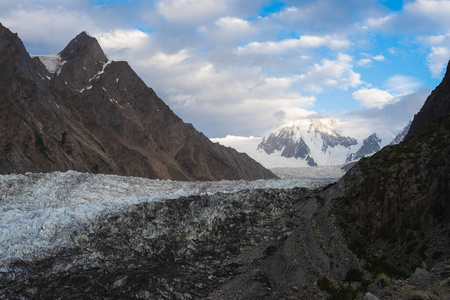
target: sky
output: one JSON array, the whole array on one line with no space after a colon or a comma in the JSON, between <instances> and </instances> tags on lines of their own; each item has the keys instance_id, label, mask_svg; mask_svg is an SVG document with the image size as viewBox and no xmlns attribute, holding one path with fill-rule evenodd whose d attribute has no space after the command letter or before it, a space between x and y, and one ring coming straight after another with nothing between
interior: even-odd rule
<instances>
[{"instance_id":1,"label":"sky","mask_svg":"<svg viewBox=\"0 0 450 300\"><path fill-rule=\"evenodd\" d=\"M439 84L445 72L450 55L450 1L436 0L314 0L255 0L249 1L227 0L1 0L0 5L0 22L20 37L31 54L57 54L80 32L86 31L96 38L110 59L127 61L141 78L185 121L192 124L210 138L233 136L261 136L283 124L306 118L334 118L377 131L398 133L420 109L429 93Z\"/></svg>"}]
</instances>

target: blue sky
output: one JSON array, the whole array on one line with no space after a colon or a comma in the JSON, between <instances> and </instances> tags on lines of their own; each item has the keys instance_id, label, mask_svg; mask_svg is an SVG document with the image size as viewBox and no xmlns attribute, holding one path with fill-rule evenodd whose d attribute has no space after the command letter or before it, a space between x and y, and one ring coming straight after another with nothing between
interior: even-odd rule
<instances>
[{"instance_id":1,"label":"blue sky","mask_svg":"<svg viewBox=\"0 0 450 300\"><path fill-rule=\"evenodd\" d=\"M450 54L450 1L436 0L393 1L385 0L304 0L300 1L264 0L245 1L233 0L91 0L3 0L0 4L0 22L19 34L31 54L54 54L60 52L73 37L82 31L87 31L98 39L106 54L113 60L126 60L149 86L186 122L192 123L209 137L223 137L227 135L260 136L282 124L305 118L333 117L344 120L352 120L373 130L397 133L420 108L431 90L442 80Z\"/></svg>"}]
</instances>

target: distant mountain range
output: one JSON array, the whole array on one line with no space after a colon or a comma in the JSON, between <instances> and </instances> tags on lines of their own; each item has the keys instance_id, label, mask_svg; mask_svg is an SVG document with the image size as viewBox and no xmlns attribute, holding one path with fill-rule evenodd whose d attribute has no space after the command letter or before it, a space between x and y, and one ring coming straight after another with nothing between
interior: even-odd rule
<instances>
[{"instance_id":1,"label":"distant mountain range","mask_svg":"<svg viewBox=\"0 0 450 300\"><path fill-rule=\"evenodd\" d=\"M258 179L275 177L275 175L245 154L213 143L190 124L184 123L139 77L126 62L111 61L106 57L96 39L84 32L75 37L59 54L48 56L30 56L18 36L0 24L0 174L34 172L44 172L72 170L85 172L104 173L152 178L184 180Z\"/></svg>"},{"instance_id":2,"label":"distant mountain range","mask_svg":"<svg viewBox=\"0 0 450 300\"><path fill-rule=\"evenodd\" d=\"M262 138L251 137L247 138L230 136L212 140L227 146L233 147L248 154L267 168L290 167L333 166L345 165L359 160L364 157L372 155L388 144L402 141L409 129L409 124L394 139L385 136L381 137L376 133L365 128L352 129L344 122L334 119L306 119L283 125L267 134Z\"/></svg>"},{"instance_id":3,"label":"distant mountain range","mask_svg":"<svg viewBox=\"0 0 450 300\"><path fill-rule=\"evenodd\" d=\"M381 139L377 137L376 132L364 139L356 136L343 135L338 129L338 121L334 119L310 119L308 120L301 120L294 123L284 125L266 135L258 146L258 150L262 150L268 154L273 154L288 158L293 158L304 160L309 166L328 165L340 165L352 161L360 159L362 157L372 154L381 149Z\"/></svg>"}]
</instances>

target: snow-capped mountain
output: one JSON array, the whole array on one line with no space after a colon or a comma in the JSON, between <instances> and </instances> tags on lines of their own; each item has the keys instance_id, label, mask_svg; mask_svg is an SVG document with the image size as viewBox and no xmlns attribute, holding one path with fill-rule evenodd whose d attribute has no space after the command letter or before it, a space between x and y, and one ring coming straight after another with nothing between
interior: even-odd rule
<instances>
[{"instance_id":1,"label":"snow-capped mountain","mask_svg":"<svg viewBox=\"0 0 450 300\"><path fill-rule=\"evenodd\" d=\"M297 159L305 161L310 166L339 165L352 161L357 160L365 156L370 155L381 149L382 143L381 139L374 133L368 130L360 129L352 131L345 130L341 123L335 119L311 119L307 120L300 120L290 124L286 124L267 134L257 148L259 150L271 155Z\"/></svg>"}]
</instances>

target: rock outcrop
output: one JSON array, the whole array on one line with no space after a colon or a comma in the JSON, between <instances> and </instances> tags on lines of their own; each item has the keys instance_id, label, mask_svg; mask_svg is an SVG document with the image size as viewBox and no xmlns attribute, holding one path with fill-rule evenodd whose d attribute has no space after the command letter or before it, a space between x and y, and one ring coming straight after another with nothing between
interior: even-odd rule
<instances>
[{"instance_id":1,"label":"rock outcrop","mask_svg":"<svg viewBox=\"0 0 450 300\"><path fill-rule=\"evenodd\" d=\"M73 39L59 55L30 57L17 35L0 25L0 174L32 172L46 172L72 170L153 178L184 180L257 179L275 177L276 176L246 155L213 143L190 124L184 123L138 76L126 62L110 61L103 52L96 39L83 32Z\"/></svg>"}]
</instances>

